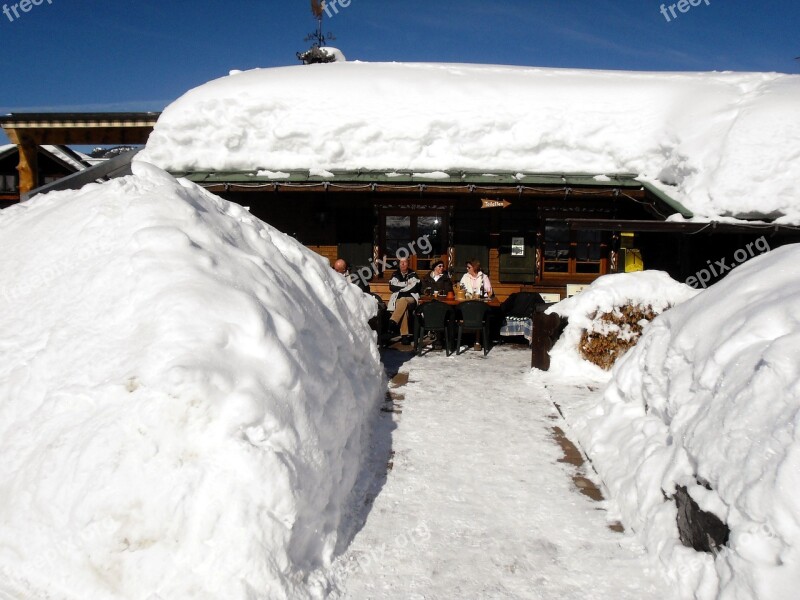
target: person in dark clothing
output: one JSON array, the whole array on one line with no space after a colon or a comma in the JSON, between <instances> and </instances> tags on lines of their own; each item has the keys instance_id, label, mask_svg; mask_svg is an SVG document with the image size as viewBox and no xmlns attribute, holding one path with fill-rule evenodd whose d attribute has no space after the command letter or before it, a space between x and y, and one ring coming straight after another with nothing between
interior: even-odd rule
<instances>
[{"instance_id":1,"label":"person in dark clothing","mask_svg":"<svg viewBox=\"0 0 800 600\"><path fill-rule=\"evenodd\" d=\"M444 262L440 260L434 263L432 270L423 278L422 285L422 290L426 292L429 288L432 293L437 292L441 296L453 291L453 284L451 279L444 267Z\"/></svg>"},{"instance_id":2,"label":"person in dark clothing","mask_svg":"<svg viewBox=\"0 0 800 600\"><path fill-rule=\"evenodd\" d=\"M400 331L403 343L408 343L412 339L409 330L409 314L416 307L419 297L420 280L415 272L409 269L409 263L408 258L399 259L399 268L389 282L389 287L392 292L388 306L388 310L393 312L389 321Z\"/></svg>"}]
</instances>

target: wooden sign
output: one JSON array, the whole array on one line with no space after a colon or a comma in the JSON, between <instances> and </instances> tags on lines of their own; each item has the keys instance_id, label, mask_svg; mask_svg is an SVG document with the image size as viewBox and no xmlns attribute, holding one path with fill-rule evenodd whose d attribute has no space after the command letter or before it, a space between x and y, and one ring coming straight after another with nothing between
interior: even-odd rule
<instances>
[{"instance_id":1,"label":"wooden sign","mask_svg":"<svg viewBox=\"0 0 800 600\"><path fill-rule=\"evenodd\" d=\"M481 199L482 204L481 209L489 208L506 208L512 204L506 200Z\"/></svg>"}]
</instances>

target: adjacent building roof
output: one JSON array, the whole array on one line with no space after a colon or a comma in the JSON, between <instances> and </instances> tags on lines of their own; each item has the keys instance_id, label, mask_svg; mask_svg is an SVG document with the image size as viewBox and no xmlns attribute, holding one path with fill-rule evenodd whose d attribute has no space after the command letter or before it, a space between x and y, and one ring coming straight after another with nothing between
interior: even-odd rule
<instances>
[{"instance_id":1,"label":"adjacent building roof","mask_svg":"<svg viewBox=\"0 0 800 600\"><path fill-rule=\"evenodd\" d=\"M79 171L88 168L90 165L81 154L73 150L66 146L61 146L46 144L39 147L41 151L48 155L57 162L62 164L70 171ZM8 144L6 145L0 145L0 159L9 155L17 152L17 144Z\"/></svg>"},{"instance_id":2,"label":"adjacent building roof","mask_svg":"<svg viewBox=\"0 0 800 600\"><path fill-rule=\"evenodd\" d=\"M156 112L120 112L118 113L13 113L0 118L0 124L13 142L26 141L40 145L47 144L144 144L160 114Z\"/></svg>"}]
</instances>

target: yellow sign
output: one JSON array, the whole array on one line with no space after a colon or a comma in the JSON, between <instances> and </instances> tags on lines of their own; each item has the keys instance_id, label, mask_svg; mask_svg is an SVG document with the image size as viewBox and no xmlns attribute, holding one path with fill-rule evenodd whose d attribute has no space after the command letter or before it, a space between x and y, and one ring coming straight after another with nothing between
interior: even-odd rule
<instances>
[{"instance_id":1,"label":"yellow sign","mask_svg":"<svg viewBox=\"0 0 800 600\"><path fill-rule=\"evenodd\" d=\"M624 273L643 271L644 269L644 265L642 255L640 249L628 248L621 251L624 252Z\"/></svg>"}]
</instances>

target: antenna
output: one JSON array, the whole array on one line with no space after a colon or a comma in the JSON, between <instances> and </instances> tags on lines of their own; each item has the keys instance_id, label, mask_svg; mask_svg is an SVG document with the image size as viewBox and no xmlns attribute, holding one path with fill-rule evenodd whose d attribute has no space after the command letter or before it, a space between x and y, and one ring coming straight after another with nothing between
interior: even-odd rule
<instances>
[{"instance_id":1,"label":"antenna","mask_svg":"<svg viewBox=\"0 0 800 600\"><path fill-rule=\"evenodd\" d=\"M323 32L323 16L327 11L326 0L310 0L312 14L317 22L317 27L315 31L307 35L303 40L307 42L311 41L312 45L310 49L304 52L300 52L296 53L297 58L305 64L324 63L335 62L335 57L320 49L326 45L327 41L331 41L336 39L332 33L328 32L327 37Z\"/></svg>"},{"instance_id":2,"label":"antenna","mask_svg":"<svg viewBox=\"0 0 800 600\"><path fill-rule=\"evenodd\" d=\"M336 39L332 33L328 32L327 39L323 31L323 17L327 9L325 0L310 0L312 13L317 22L317 30L307 35L304 41L313 41L312 47L321 47L325 46L327 41L332 41Z\"/></svg>"}]
</instances>

